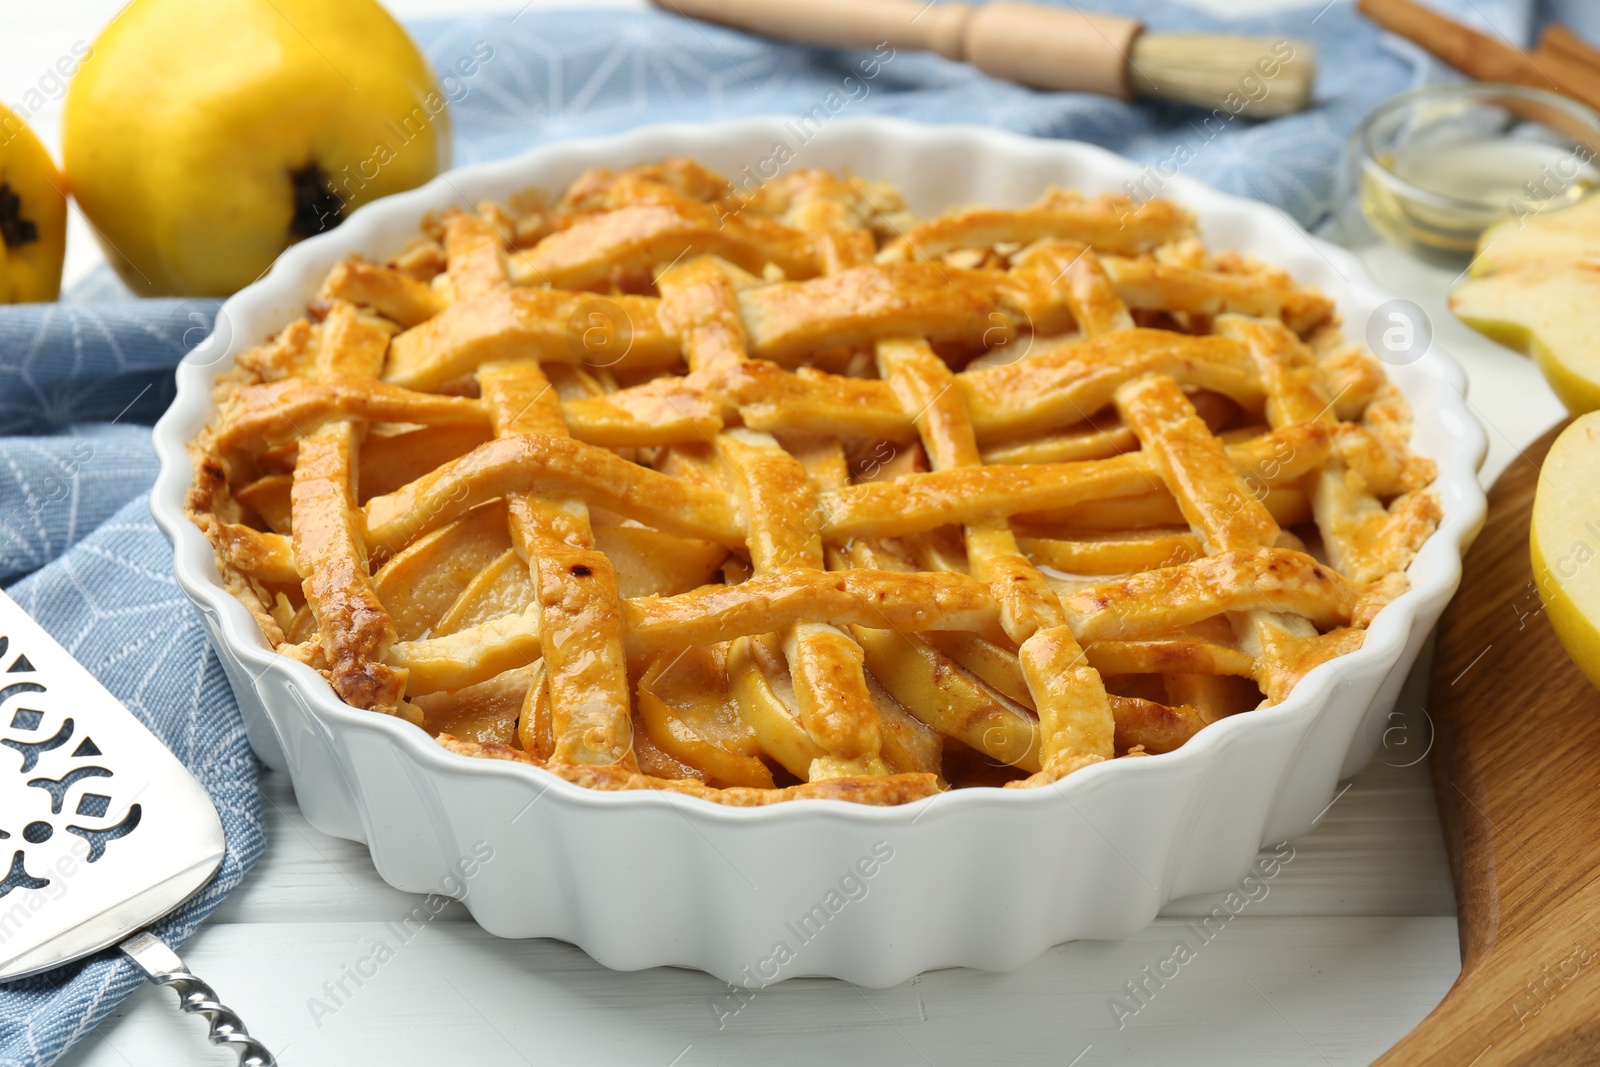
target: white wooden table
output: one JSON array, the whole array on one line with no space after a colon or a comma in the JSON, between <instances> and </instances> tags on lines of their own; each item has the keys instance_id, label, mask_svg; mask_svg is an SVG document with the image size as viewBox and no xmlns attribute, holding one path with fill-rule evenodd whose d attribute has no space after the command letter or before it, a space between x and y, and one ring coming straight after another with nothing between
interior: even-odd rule
<instances>
[{"instance_id":1,"label":"white wooden table","mask_svg":"<svg viewBox=\"0 0 1600 1067\"><path fill-rule=\"evenodd\" d=\"M1116 943L1080 942L1055 948L1018 972L1002 975L957 970L929 973L891 990L865 991L834 980L794 979L767 990L719 1030L713 1006L727 988L704 974L670 969L616 974L562 942L496 940L453 904L403 946L389 928L420 901L381 882L364 847L321 834L305 823L284 775L264 774L269 846L256 871L184 949L185 957L289 1064L629 1064L650 1067L762 1063L999 1064L1366 1064L1436 1005L1459 971L1454 905L1424 753L1430 742L1421 669L1401 703L1411 711L1375 764L1352 781L1269 884L1269 893L1237 916L1135 1015L1117 1020L1108 1003L1189 933L1185 922L1217 905L1207 897L1174 902L1146 932ZM1363 255L1381 282L1424 307L1437 339L1468 367L1472 403L1491 434L1486 483L1562 412L1530 363L1479 338L1450 317L1443 300L1452 277L1377 247ZM177 1014L171 994L146 986L62 1061L75 1067L233 1063L231 1055L207 1046L200 1022ZM91 40L122 0L55 0L49 5L9 1L0 12L0 99L13 100L74 40ZM99 261L80 220L72 233L68 278L80 277ZM358 989L345 971L382 939L397 949ZM1298 6L1290 0L1202 0L1208 8L1240 11ZM450 0L392 0L401 17L449 10ZM56 148L59 105L34 119L41 136ZM477 6L517 10L523 0L492 0Z\"/></svg>"}]
</instances>

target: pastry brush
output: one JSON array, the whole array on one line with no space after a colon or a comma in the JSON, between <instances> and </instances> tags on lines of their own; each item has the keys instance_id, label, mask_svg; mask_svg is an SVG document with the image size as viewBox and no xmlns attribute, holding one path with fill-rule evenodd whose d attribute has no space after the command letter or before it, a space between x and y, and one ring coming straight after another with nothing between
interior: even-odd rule
<instances>
[{"instance_id":1,"label":"pastry brush","mask_svg":"<svg viewBox=\"0 0 1600 1067\"><path fill-rule=\"evenodd\" d=\"M1315 72L1313 47L1305 41L1186 33L1147 32L1138 20L1118 15L1082 11L1074 6L1057 7L1013 2L932 4L916 0L652 0L662 9L777 38L833 47L875 47L933 51L949 59L966 61L988 74L1043 89L1094 92L1126 100L1145 95L1262 119L1298 112L1310 102Z\"/></svg>"}]
</instances>

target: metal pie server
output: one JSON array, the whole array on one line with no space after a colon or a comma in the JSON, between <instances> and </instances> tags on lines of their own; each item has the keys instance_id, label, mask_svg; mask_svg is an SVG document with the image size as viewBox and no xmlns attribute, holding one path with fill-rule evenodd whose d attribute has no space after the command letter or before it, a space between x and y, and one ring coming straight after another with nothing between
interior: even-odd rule
<instances>
[{"instance_id":1,"label":"metal pie server","mask_svg":"<svg viewBox=\"0 0 1600 1067\"><path fill-rule=\"evenodd\" d=\"M4 593L0 591L0 873L0 983L42 972L115 945L153 981L176 990L183 1010L208 1017L211 1042L233 1048L246 1067L271 1067L277 1062L204 982L188 971L174 951L144 929L177 908L211 879L224 858L225 840L219 817L207 793L187 770L104 686Z\"/></svg>"}]
</instances>

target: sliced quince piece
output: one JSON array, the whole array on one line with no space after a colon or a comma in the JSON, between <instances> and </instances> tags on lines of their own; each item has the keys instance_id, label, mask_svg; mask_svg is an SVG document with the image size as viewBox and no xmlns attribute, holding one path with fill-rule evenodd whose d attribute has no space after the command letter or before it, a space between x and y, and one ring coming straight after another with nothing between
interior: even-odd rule
<instances>
[{"instance_id":1,"label":"sliced quince piece","mask_svg":"<svg viewBox=\"0 0 1600 1067\"><path fill-rule=\"evenodd\" d=\"M681 653L659 655L639 681L636 705L644 731L654 745L671 758L698 769L717 784L771 788L773 775L757 757L761 749L755 729L742 718L737 698L730 694L724 655L716 648L691 647Z\"/></svg>"},{"instance_id":2,"label":"sliced quince piece","mask_svg":"<svg viewBox=\"0 0 1600 1067\"><path fill-rule=\"evenodd\" d=\"M382 566L374 576L375 591L392 618L400 641L414 641L434 634L435 628L482 572L511 548L505 505L498 500L482 506L417 540Z\"/></svg>"},{"instance_id":3,"label":"sliced quince piece","mask_svg":"<svg viewBox=\"0 0 1600 1067\"><path fill-rule=\"evenodd\" d=\"M507 548L502 554L477 573L448 611L438 620L433 629L434 636L453 634L500 617L520 614L533 603L535 594L528 564L511 548Z\"/></svg>"},{"instance_id":4,"label":"sliced quince piece","mask_svg":"<svg viewBox=\"0 0 1600 1067\"><path fill-rule=\"evenodd\" d=\"M1530 546L1536 587L1556 634L1579 668L1600 687L1600 411L1579 417L1556 439L1542 466L1532 511Z\"/></svg>"},{"instance_id":5,"label":"sliced quince piece","mask_svg":"<svg viewBox=\"0 0 1600 1067\"><path fill-rule=\"evenodd\" d=\"M518 716L536 672L533 664L502 673L488 680L456 691L418 695L412 699L423 712L423 726L431 734L448 733L466 740L511 745L515 742Z\"/></svg>"},{"instance_id":6,"label":"sliced quince piece","mask_svg":"<svg viewBox=\"0 0 1600 1067\"><path fill-rule=\"evenodd\" d=\"M1600 269L1600 196L1590 196L1571 207L1527 216L1506 218L1485 230L1478 241L1478 250L1470 269L1471 276L1475 278L1541 264L1563 263Z\"/></svg>"},{"instance_id":7,"label":"sliced quince piece","mask_svg":"<svg viewBox=\"0 0 1600 1067\"><path fill-rule=\"evenodd\" d=\"M1547 264L1528 267L1465 282L1454 291L1449 302L1454 313L1470 326L1493 339L1532 356L1563 403L1575 414L1600 409L1600 271L1566 264Z\"/></svg>"},{"instance_id":8,"label":"sliced quince piece","mask_svg":"<svg viewBox=\"0 0 1600 1067\"><path fill-rule=\"evenodd\" d=\"M629 522L611 522L609 515L595 516L593 531L596 547L611 560L616 571L620 596L630 598L655 594L666 596L687 592L709 581L728 554L726 549L708 542L682 538Z\"/></svg>"}]
</instances>

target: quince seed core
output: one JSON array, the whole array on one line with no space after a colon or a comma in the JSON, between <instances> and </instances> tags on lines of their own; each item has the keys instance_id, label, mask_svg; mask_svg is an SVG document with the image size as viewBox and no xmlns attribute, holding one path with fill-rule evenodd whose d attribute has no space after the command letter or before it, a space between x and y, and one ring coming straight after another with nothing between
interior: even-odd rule
<instances>
[{"instance_id":1,"label":"quince seed core","mask_svg":"<svg viewBox=\"0 0 1600 1067\"><path fill-rule=\"evenodd\" d=\"M314 160L298 170L290 170L289 175L293 189L294 209L289 228L296 241L333 229L343 221L345 202L333 188L326 175Z\"/></svg>"},{"instance_id":2,"label":"quince seed core","mask_svg":"<svg viewBox=\"0 0 1600 1067\"><path fill-rule=\"evenodd\" d=\"M19 196L13 192L8 184L0 184L0 238L8 248L13 248L39 239L36 223L21 216L21 204Z\"/></svg>"}]
</instances>

